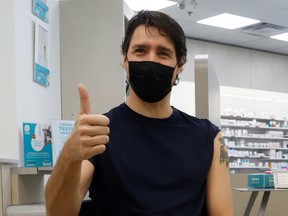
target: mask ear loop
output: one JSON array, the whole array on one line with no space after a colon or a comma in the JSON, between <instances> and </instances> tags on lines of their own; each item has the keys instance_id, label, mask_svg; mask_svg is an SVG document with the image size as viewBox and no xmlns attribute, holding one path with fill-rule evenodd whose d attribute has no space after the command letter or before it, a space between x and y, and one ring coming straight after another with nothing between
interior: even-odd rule
<instances>
[{"instance_id":1,"label":"mask ear loop","mask_svg":"<svg viewBox=\"0 0 288 216\"><path fill-rule=\"evenodd\" d=\"M128 70L130 62L128 59L127 55L126 54L126 59L128 63L128 67L127 70L125 69L126 74L125 85L125 89L126 97L130 96L129 95L130 84L128 74Z\"/></svg>"},{"instance_id":2,"label":"mask ear loop","mask_svg":"<svg viewBox=\"0 0 288 216\"><path fill-rule=\"evenodd\" d=\"M127 98L129 96L129 92L130 84L127 78L125 81L125 91Z\"/></svg>"},{"instance_id":3,"label":"mask ear loop","mask_svg":"<svg viewBox=\"0 0 288 216\"><path fill-rule=\"evenodd\" d=\"M177 86L178 85L180 81L179 74L177 74L176 77L175 82L174 80L173 86ZM178 65L178 64L177 62L174 68L174 71Z\"/></svg>"},{"instance_id":4,"label":"mask ear loop","mask_svg":"<svg viewBox=\"0 0 288 216\"><path fill-rule=\"evenodd\" d=\"M174 80L173 86L177 86L179 84L180 80L178 73L176 76L175 82Z\"/></svg>"}]
</instances>

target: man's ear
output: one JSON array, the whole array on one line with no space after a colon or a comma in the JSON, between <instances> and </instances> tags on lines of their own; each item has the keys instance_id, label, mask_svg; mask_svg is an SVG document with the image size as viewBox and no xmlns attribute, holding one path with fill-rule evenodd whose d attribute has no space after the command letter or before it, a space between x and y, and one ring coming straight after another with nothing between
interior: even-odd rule
<instances>
[{"instance_id":1,"label":"man's ear","mask_svg":"<svg viewBox=\"0 0 288 216\"><path fill-rule=\"evenodd\" d=\"M177 74L180 74L183 70L184 69L183 66L182 64L182 66L178 67L180 66L177 66Z\"/></svg>"},{"instance_id":2,"label":"man's ear","mask_svg":"<svg viewBox=\"0 0 288 216\"><path fill-rule=\"evenodd\" d=\"M126 72L128 72L128 59L126 55L125 55L123 59L123 66Z\"/></svg>"}]
</instances>

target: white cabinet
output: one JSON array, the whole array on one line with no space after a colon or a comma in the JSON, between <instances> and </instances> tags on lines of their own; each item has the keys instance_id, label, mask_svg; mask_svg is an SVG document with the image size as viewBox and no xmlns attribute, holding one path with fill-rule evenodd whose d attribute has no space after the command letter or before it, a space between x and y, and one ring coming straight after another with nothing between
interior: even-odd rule
<instances>
[{"instance_id":1,"label":"white cabinet","mask_svg":"<svg viewBox=\"0 0 288 216\"><path fill-rule=\"evenodd\" d=\"M287 120L283 119L273 119L252 117L236 116L229 116L221 115L221 128L224 138L226 144L229 148L229 154L230 172L255 172L261 170L266 170L284 168L288 165L288 129Z\"/></svg>"}]
</instances>

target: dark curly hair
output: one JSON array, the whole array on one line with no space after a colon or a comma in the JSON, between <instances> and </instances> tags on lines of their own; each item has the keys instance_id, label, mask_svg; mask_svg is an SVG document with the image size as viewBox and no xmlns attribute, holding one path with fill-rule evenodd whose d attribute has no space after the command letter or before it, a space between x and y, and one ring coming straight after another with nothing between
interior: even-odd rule
<instances>
[{"instance_id":1,"label":"dark curly hair","mask_svg":"<svg viewBox=\"0 0 288 216\"><path fill-rule=\"evenodd\" d=\"M132 36L136 28L141 25L145 25L146 28L149 29L149 27L155 27L159 30L160 34L167 36L174 42L176 51L177 63L179 67L183 66L186 62L187 51L186 44L186 39L183 30L179 24L173 19L168 15L158 11L149 11L143 10L139 12L133 17L132 17L128 23L124 40L123 40L121 48L122 48L122 53L125 57L127 54Z\"/></svg>"}]
</instances>

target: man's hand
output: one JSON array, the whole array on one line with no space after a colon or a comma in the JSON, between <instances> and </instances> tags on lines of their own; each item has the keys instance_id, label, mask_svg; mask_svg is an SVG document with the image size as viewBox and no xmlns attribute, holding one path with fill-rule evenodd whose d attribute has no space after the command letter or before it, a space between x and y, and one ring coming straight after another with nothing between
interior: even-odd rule
<instances>
[{"instance_id":1,"label":"man's hand","mask_svg":"<svg viewBox=\"0 0 288 216\"><path fill-rule=\"evenodd\" d=\"M75 161L83 160L88 159L93 156L103 153L106 149L105 144L109 143L109 120L106 116L93 114L91 112L88 89L83 85L79 83L78 88L80 99L80 112L78 117L75 123L75 126L64 147L69 154L69 158Z\"/></svg>"}]
</instances>

